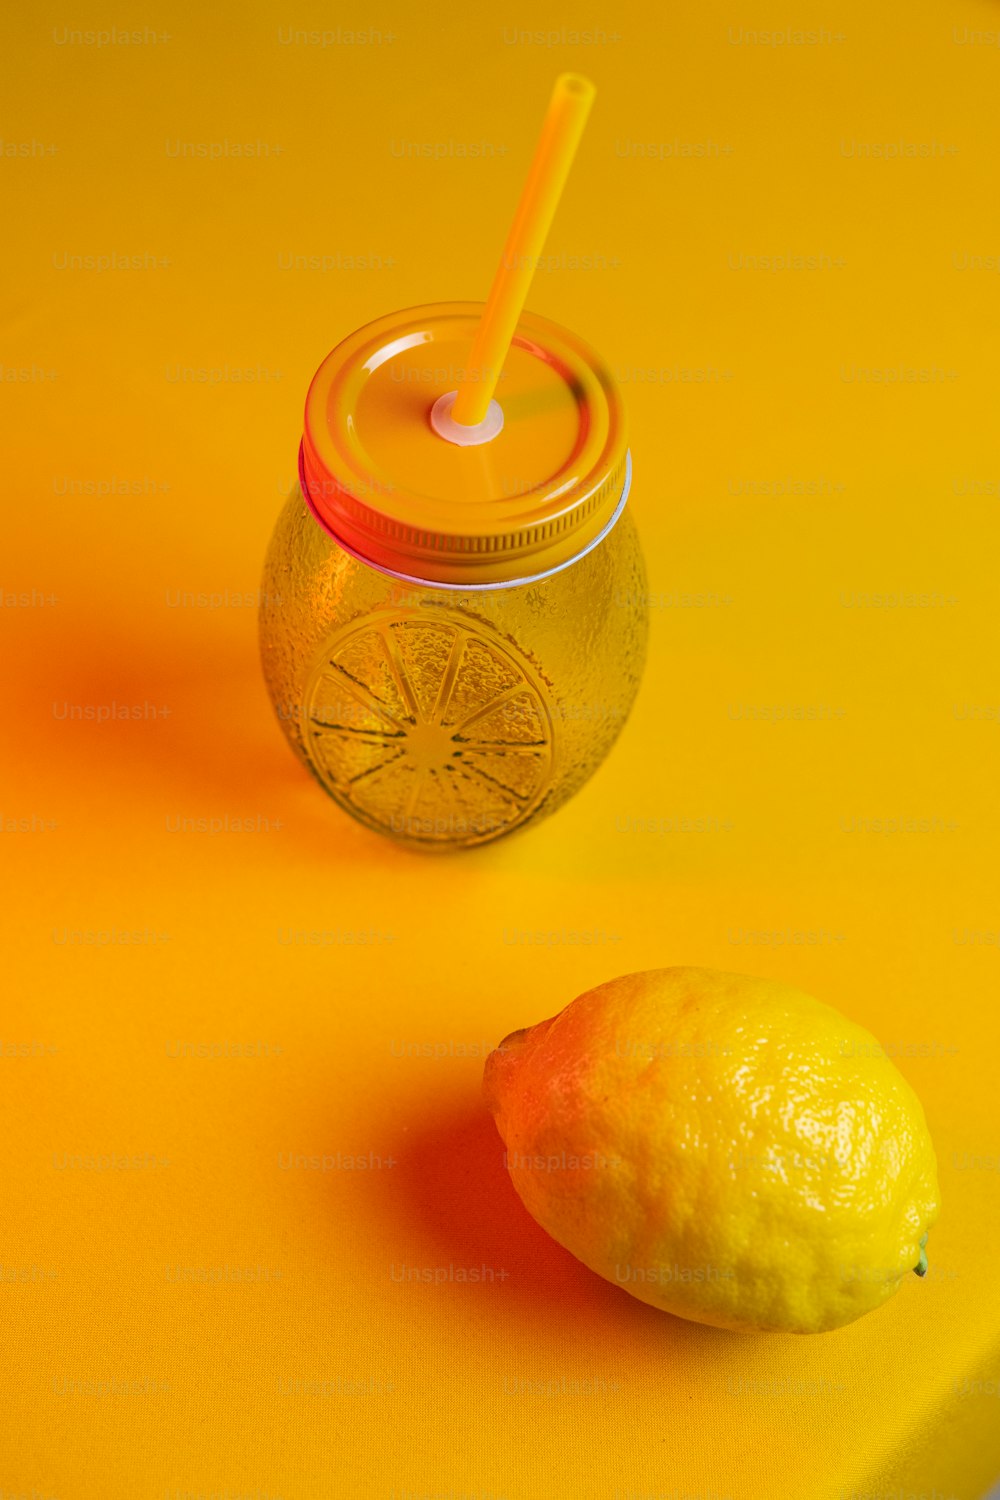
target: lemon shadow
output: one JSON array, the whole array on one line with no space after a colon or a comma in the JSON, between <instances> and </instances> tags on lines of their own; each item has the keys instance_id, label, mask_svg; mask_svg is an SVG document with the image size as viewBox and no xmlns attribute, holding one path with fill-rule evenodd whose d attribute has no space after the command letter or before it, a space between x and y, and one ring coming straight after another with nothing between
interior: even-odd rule
<instances>
[{"instance_id":1,"label":"lemon shadow","mask_svg":"<svg viewBox=\"0 0 1000 1500\"><path fill-rule=\"evenodd\" d=\"M615 1350L643 1347L672 1364L681 1357L717 1374L719 1356L727 1353L741 1364L750 1347L742 1337L686 1321L641 1302L594 1273L548 1235L529 1214L515 1192L504 1164L504 1145L485 1106L474 1100L441 1112L401 1135L395 1145L403 1168L396 1183L395 1212L433 1241L441 1263L507 1271L502 1293L542 1331Z\"/></svg>"}]
</instances>

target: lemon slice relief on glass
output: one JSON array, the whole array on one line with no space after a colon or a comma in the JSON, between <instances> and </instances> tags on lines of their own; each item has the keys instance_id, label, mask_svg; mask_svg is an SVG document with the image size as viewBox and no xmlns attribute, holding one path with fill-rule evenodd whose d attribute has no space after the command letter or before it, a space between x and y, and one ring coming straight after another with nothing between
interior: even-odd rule
<instances>
[{"instance_id":1,"label":"lemon slice relief on glass","mask_svg":"<svg viewBox=\"0 0 1000 1500\"><path fill-rule=\"evenodd\" d=\"M331 637L320 655L307 685L305 724L307 752L316 773L337 801L371 827L423 843L485 842L522 822L537 808L549 785L553 748L552 724L544 699L527 666L477 622L454 616L429 620L422 613L407 617L394 612L368 616Z\"/></svg>"}]
</instances>

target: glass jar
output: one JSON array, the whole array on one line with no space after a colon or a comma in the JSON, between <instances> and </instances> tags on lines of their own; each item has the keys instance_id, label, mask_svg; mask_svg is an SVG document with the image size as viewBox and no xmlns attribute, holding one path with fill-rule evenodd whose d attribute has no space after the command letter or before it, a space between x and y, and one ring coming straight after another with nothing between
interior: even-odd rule
<instances>
[{"instance_id":1,"label":"glass jar","mask_svg":"<svg viewBox=\"0 0 1000 1500\"><path fill-rule=\"evenodd\" d=\"M482 844L539 820L564 803L602 763L623 725L640 684L647 639L646 581L638 536L626 505L631 473L621 398L610 372L581 340L547 320L523 314L496 391L502 429L480 443L453 443L436 432L429 413L469 373L460 365L482 310L479 304L450 303L406 310L369 324L338 346L321 366L307 398L298 482L281 512L268 550L261 587L260 638L264 674L275 710L292 747L339 806L368 827L401 843L434 850Z\"/></svg>"}]
</instances>

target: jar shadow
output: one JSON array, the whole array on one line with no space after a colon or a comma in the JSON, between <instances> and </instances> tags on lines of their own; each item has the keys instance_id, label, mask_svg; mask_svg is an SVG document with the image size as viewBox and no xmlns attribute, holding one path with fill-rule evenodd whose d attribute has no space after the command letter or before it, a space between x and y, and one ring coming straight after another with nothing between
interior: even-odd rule
<instances>
[{"instance_id":1,"label":"jar shadow","mask_svg":"<svg viewBox=\"0 0 1000 1500\"><path fill-rule=\"evenodd\" d=\"M63 777L70 757L75 796L80 804L99 808L109 800L120 809L161 806L167 812L179 806L199 815L241 812L281 819L286 841L328 873L334 867L383 867L408 854L340 812L291 750L270 703L251 634L197 651L188 640L181 646L158 637L128 642L93 618L85 635L52 651L41 688L39 673L11 683L12 709L27 721L51 721L56 732L37 737L32 766L38 777Z\"/></svg>"}]
</instances>

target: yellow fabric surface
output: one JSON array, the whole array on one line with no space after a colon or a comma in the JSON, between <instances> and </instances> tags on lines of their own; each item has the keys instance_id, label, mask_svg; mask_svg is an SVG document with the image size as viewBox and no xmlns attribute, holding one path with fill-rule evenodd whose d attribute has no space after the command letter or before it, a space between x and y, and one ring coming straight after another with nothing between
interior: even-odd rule
<instances>
[{"instance_id":1,"label":"yellow fabric surface","mask_svg":"<svg viewBox=\"0 0 1000 1500\"><path fill-rule=\"evenodd\" d=\"M997 10L987 3L739 7L477 8L180 5L68 13L42 0L8 18L3 63L5 540L2 547L4 978L0 1023L0 1390L0 1497L428 1500L843 1500L925 1493L973 1500L1000 1471L1000 1201L997 622ZM292 481L306 385L331 345L380 313L435 299L485 297L555 73L572 67L595 79L598 98L528 306L584 335L616 369L630 410L635 514L649 565L653 644L638 707L612 757L567 808L523 836L452 860L401 852L346 820L293 760L270 710L256 661L255 592L269 531ZM939 1155L944 1212L929 1242L930 1274L855 1326L815 1339L738 1337L670 1319L594 1276L543 1235L514 1196L478 1088L485 1051L613 974L670 964L708 965L786 978L872 1030L920 1094Z\"/></svg>"}]
</instances>

